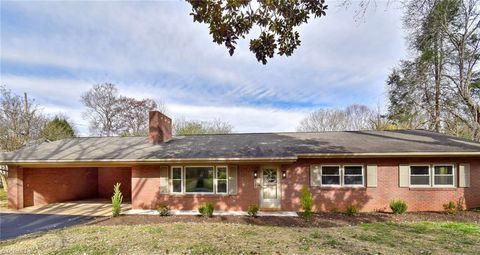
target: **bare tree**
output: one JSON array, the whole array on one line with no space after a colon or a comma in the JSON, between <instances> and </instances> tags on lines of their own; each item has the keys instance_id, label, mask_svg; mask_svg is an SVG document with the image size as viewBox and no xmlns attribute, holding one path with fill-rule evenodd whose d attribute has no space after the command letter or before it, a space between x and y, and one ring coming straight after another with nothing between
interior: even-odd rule
<instances>
[{"instance_id":1,"label":"bare tree","mask_svg":"<svg viewBox=\"0 0 480 255\"><path fill-rule=\"evenodd\" d=\"M46 122L46 118L41 111L37 104L35 104L34 100L28 99L26 93L23 98L13 93L4 87L0 87L0 92L1 96L0 101L1 108L0 115L0 147L2 151L11 151L19 149L26 145L29 142L37 140L41 137L41 130Z\"/></svg>"},{"instance_id":2,"label":"bare tree","mask_svg":"<svg viewBox=\"0 0 480 255\"><path fill-rule=\"evenodd\" d=\"M41 131L46 121L45 117L42 113L37 104L35 104L33 100L27 98L27 94L25 93L23 98L6 89L3 85L0 89L0 142L0 151L12 151L20 149L29 143L33 143L37 142L41 136ZM2 166L0 173L0 177L4 189L7 190L7 184L6 180L7 176L7 168Z\"/></svg>"},{"instance_id":3,"label":"bare tree","mask_svg":"<svg viewBox=\"0 0 480 255\"><path fill-rule=\"evenodd\" d=\"M162 104L158 104L152 99L147 99L137 100L133 98L122 97L118 100L121 108L121 125L123 129L122 135L127 136L136 136L147 135L148 131L149 111L155 110L155 109L165 113L166 107Z\"/></svg>"},{"instance_id":4,"label":"bare tree","mask_svg":"<svg viewBox=\"0 0 480 255\"><path fill-rule=\"evenodd\" d=\"M230 123L216 119L212 121L204 121L188 120L182 118L176 119L173 123L173 133L176 135L187 135L210 134L225 134L233 132L233 127Z\"/></svg>"},{"instance_id":5,"label":"bare tree","mask_svg":"<svg viewBox=\"0 0 480 255\"><path fill-rule=\"evenodd\" d=\"M363 105L355 105L347 106L346 110L340 109L320 109L310 114L302 120L297 128L298 131L303 132L317 132L334 131L357 130L366 130L374 128L376 114L375 110Z\"/></svg>"},{"instance_id":6,"label":"bare tree","mask_svg":"<svg viewBox=\"0 0 480 255\"><path fill-rule=\"evenodd\" d=\"M105 83L94 85L92 89L82 95L81 98L82 103L87 107L87 111L83 114L85 118L89 119L90 124L89 128L91 133L102 136L109 136L116 135L121 129L121 107L118 98L119 97L117 88L113 84Z\"/></svg>"},{"instance_id":7,"label":"bare tree","mask_svg":"<svg viewBox=\"0 0 480 255\"><path fill-rule=\"evenodd\" d=\"M90 122L90 130L92 134L103 136L112 136L116 135L131 136L147 135L148 127L148 115L149 111L157 109L162 112L166 112L166 107L162 104L157 103L155 100L148 98L139 100L132 98L120 95L114 84L105 83L95 85L89 91L82 95L82 103L88 108L84 115Z\"/></svg>"}]
</instances>

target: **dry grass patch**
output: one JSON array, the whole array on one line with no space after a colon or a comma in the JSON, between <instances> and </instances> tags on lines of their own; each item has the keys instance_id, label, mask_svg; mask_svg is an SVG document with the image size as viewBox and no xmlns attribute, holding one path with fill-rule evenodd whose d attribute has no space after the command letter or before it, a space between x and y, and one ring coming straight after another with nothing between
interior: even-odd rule
<instances>
[{"instance_id":1,"label":"dry grass patch","mask_svg":"<svg viewBox=\"0 0 480 255\"><path fill-rule=\"evenodd\" d=\"M8 207L8 199L7 192L2 188L0 188L0 209L7 209Z\"/></svg>"},{"instance_id":2,"label":"dry grass patch","mask_svg":"<svg viewBox=\"0 0 480 255\"><path fill-rule=\"evenodd\" d=\"M222 223L188 223L181 222L143 225L118 225L110 226L86 225L19 238L0 243L0 253L5 254L149 254L153 253L188 254L353 254L475 254L480 250L480 225L473 223L433 223L429 222L411 223L374 223L328 228L304 228Z\"/></svg>"}]
</instances>

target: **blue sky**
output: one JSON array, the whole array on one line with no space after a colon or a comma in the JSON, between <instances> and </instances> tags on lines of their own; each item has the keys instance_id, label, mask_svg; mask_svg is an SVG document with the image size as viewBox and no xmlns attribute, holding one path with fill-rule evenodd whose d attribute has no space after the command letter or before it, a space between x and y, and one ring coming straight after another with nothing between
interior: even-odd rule
<instances>
[{"instance_id":1,"label":"blue sky","mask_svg":"<svg viewBox=\"0 0 480 255\"><path fill-rule=\"evenodd\" d=\"M88 135L88 125L81 113L86 110L80 102L80 95L94 84L108 82L116 84L122 94L137 98L149 97L164 102L171 117L204 120L219 118L230 122L238 132L294 131L300 120L312 111L321 107L344 107L353 103L365 104L374 107L385 104L385 81L390 71L407 53L401 23L401 11L394 6L389 8L381 0L375 10L371 9L364 20L356 20L353 11L338 6L338 2L330 1L327 16L309 22L299 28L302 44L290 58L277 56L265 66L259 63L248 49L248 40L241 41L234 56L230 57L224 47L213 43L206 25L192 22L189 5L183 1L141 2L54 2L17 2L1 1L0 82L18 94L26 92L49 114L63 113L70 116L82 135Z\"/></svg>"}]
</instances>

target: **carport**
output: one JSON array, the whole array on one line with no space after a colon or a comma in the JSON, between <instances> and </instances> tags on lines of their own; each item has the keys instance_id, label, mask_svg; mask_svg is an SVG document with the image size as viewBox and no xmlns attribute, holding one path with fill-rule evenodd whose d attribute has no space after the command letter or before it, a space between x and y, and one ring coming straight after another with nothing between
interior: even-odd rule
<instances>
[{"instance_id":1,"label":"carport","mask_svg":"<svg viewBox=\"0 0 480 255\"><path fill-rule=\"evenodd\" d=\"M34 211L37 210L52 210L56 212L63 210L73 212L88 212L92 214L96 211L101 211L105 208L110 208L110 199L113 194L113 187L115 183L121 183L120 187L125 202L131 202L131 167L125 167L24 167L12 166L9 171L9 207L13 209L22 209Z\"/></svg>"}]
</instances>

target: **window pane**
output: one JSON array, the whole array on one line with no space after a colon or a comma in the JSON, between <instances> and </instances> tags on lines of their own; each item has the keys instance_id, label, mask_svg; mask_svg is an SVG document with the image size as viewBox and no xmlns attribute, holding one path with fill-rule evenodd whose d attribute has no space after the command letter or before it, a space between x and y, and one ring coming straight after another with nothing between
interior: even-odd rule
<instances>
[{"instance_id":1,"label":"window pane","mask_svg":"<svg viewBox=\"0 0 480 255\"><path fill-rule=\"evenodd\" d=\"M185 192L213 192L213 167L189 167L185 169Z\"/></svg>"},{"instance_id":2,"label":"window pane","mask_svg":"<svg viewBox=\"0 0 480 255\"><path fill-rule=\"evenodd\" d=\"M217 179L227 179L227 169L223 167L219 168L217 168Z\"/></svg>"},{"instance_id":3,"label":"window pane","mask_svg":"<svg viewBox=\"0 0 480 255\"><path fill-rule=\"evenodd\" d=\"M429 175L429 166L412 166L410 167L411 175Z\"/></svg>"},{"instance_id":4,"label":"window pane","mask_svg":"<svg viewBox=\"0 0 480 255\"><path fill-rule=\"evenodd\" d=\"M344 184L347 185L362 185L363 183L363 176L344 176Z\"/></svg>"},{"instance_id":5,"label":"window pane","mask_svg":"<svg viewBox=\"0 0 480 255\"><path fill-rule=\"evenodd\" d=\"M430 184L429 179L430 181L430 177L428 176L411 176L410 184L413 185L428 185Z\"/></svg>"},{"instance_id":6,"label":"window pane","mask_svg":"<svg viewBox=\"0 0 480 255\"><path fill-rule=\"evenodd\" d=\"M452 166L435 166L435 174L446 175L451 175L453 174L453 170Z\"/></svg>"},{"instance_id":7,"label":"window pane","mask_svg":"<svg viewBox=\"0 0 480 255\"><path fill-rule=\"evenodd\" d=\"M227 191L227 181L225 180L217 180L217 193L226 193Z\"/></svg>"},{"instance_id":8,"label":"window pane","mask_svg":"<svg viewBox=\"0 0 480 255\"><path fill-rule=\"evenodd\" d=\"M435 176L435 185L453 185L453 176Z\"/></svg>"},{"instance_id":9,"label":"window pane","mask_svg":"<svg viewBox=\"0 0 480 255\"><path fill-rule=\"evenodd\" d=\"M322 176L322 184L325 185L339 185L340 183L340 177L338 176Z\"/></svg>"},{"instance_id":10,"label":"window pane","mask_svg":"<svg viewBox=\"0 0 480 255\"><path fill-rule=\"evenodd\" d=\"M346 166L344 167L345 175L362 175L362 167L360 166Z\"/></svg>"},{"instance_id":11,"label":"window pane","mask_svg":"<svg viewBox=\"0 0 480 255\"><path fill-rule=\"evenodd\" d=\"M181 168L173 168L172 180L173 179L181 179Z\"/></svg>"},{"instance_id":12,"label":"window pane","mask_svg":"<svg viewBox=\"0 0 480 255\"><path fill-rule=\"evenodd\" d=\"M322 175L339 175L339 167L337 166L326 166L322 167Z\"/></svg>"},{"instance_id":13,"label":"window pane","mask_svg":"<svg viewBox=\"0 0 480 255\"><path fill-rule=\"evenodd\" d=\"M173 190L171 191L175 192L179 192L183 191L181 189L181 180L173 180L172 183L172 188Z\"/></svg>"}]
</instances>

